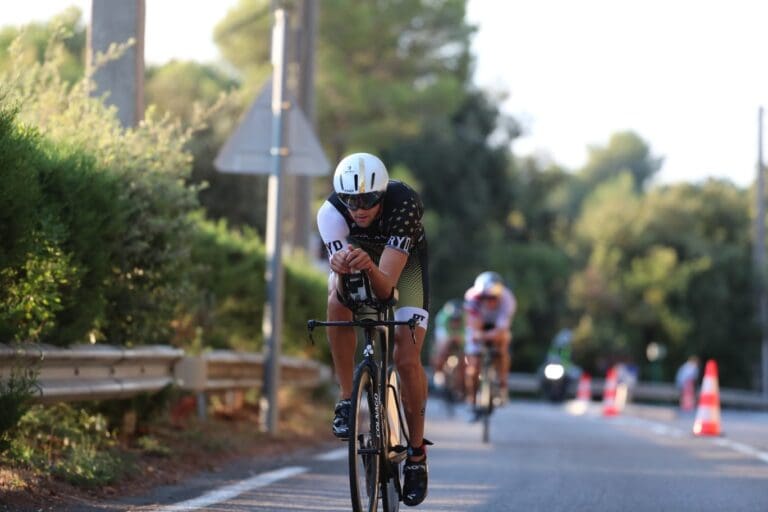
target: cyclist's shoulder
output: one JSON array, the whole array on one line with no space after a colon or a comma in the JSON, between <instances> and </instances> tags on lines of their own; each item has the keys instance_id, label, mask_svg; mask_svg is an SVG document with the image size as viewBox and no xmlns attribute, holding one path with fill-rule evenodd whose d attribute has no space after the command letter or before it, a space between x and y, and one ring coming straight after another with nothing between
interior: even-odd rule
<instances>
[{"instance_id":1,"label":"cyclist's shoulder","mask_svg":"<svg viewBox=\"0 0 768 512\"><path fill-rule=\"evenodd\" d=\"M326 200L321 207L321 211L324 207L329 210L334 210L343 216L348 211L345 207L338 196L338 194L334 191L327 196Z\"/></svg>"},{"instance_id":2,"label":"cyclist's shoulder","mask_svg":"<svg viewBox=\"0 0 768 512\"><path fill-rule=\"evenodd\" d=\"M329 223L327 222L338 223L343 222L350 226L353 222L353 221L348 211L341 202L336 193L334 192L328 196L317 211L317 219L318 223L322 222Z\"/></svg>"},{"instance_id":3,"label":"cyclist's shoulder","mask_svg":"<svg viewBox=\"0 0 768 512\"><path fill-rule=\"evenodd\" d=\"M473 286L465 291L463 299L464 299L464 304L467 305L474 302L478 301L481 293L478 289Z\"/></svg>"},{"instance_id":4,"label":"cyclist's shoulder","mask_svg":"<svg viewBox=\"0 0 768 512\"><path fill-rule=\"evenodd\" d=\"M335 204L330 197L320 206L317 212L316 219L318 226L321 231L331 229L335 231L337 229L348 229L351 223L351 219L345 209L338 204Z\"/></svg>"},{"instance_id":5,"label":"cyclist's shoulder","mask_svg":"<svg viewBox=\"0 0 768 512\"><path fill-rule=\"evenodd\" d=\"M405 208L409 210L413 209L419 211L423 210L422 202L418 193L412 188L404 182L396 180L390 180L387 187L385 198L385 203L391 205L396 208Z\"/></svg>"}]
</instances>

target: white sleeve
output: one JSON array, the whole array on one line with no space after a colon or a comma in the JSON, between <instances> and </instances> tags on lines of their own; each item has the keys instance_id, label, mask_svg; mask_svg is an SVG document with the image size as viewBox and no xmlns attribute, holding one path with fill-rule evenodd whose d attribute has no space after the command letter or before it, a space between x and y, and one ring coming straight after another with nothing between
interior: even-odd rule
<instances>
[{"instance_id":1,"label":"white sleeve","mask_svg":"<svg viewBox=\"0 0 768 512\"><path fill-rule=\"evenodd\" d=\"M328 253L329 258L335 253L347 246L348 242L349 228L342 214L329 202L325 201L317 213L317 223L320 235L324 243Z\"/></svg>"},{"instance_id":2,"label":"white sleeve","mask_svg":"<svg viewBox=\"0 0 768 512\"><path fill-rule=\"evenodd\" d=\"M500 328L509 329L511 325L513 317L516 311L516 301L514 295L509 290L505 288L501 297L501 302L497 319L496 326Z\"/></svg>"}]
</instances>

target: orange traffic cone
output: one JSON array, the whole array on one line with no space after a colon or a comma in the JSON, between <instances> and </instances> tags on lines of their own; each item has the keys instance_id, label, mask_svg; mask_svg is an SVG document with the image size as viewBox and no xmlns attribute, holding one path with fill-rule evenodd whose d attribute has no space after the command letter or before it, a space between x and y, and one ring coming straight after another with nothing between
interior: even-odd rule
<instances>
[{"instance_id":1,"label":"orange traffic cone","mask_svg":"<svg viewBox=\"0 0 768 512\"><path fill-rule=\"evenodd\" d=\"M680 410L688 412L694 410L695 406L695 398L694 383L693 379L688 379L684 382L680 399Z\"/></svg>"},{"instance_id":2,"label":"orange traffic cone","mask_svg":"<svg viewBox=\"0 0 768 512\"><path fill-rule=\"evenodd\" d=\"M699 403L693 428L693 433L698 436L716 436L721 435L720 406L717 363L713 360L709 360L706 365L704 378L702 384L699 399Z\"/></svg>"},{"instance_id":3,"label":"orange traffic cone","mask_svg":"<svg viewBox=\"0 0 768 512\"><path fill-rule=\"evenodd\" d=\"M618 381L617 369L613 366L608 370L605 382L603 397L603 416L615 416L619 414L619 409L616 402L616 393Z\"/></svg>"},{"instance_id":4,"label":"orange traffic cone","mask_svg":"<svg viewBox=\"0 0 768 512\"><path fill-rule=\"evenodd\" d=\"M582 373L579 379L577 390L577 394L576 398L578 402L587 403L591 402L591 376L586 373Z\"/></svg>"}]
</instances>

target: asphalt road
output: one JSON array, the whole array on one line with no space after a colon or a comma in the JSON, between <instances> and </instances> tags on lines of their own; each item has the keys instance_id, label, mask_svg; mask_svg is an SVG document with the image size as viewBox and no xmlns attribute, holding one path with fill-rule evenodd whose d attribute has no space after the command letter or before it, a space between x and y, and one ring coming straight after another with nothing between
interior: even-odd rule
<instances>
[{"instance_id":1,"label":"asphalt road","mask_svg":"<svg viewBox=\"0 0 768 512\"><path fill-rule=\"evenodd\" d=\"M491 443L482 444L480 425L467 423L462 409L450 420L440 402L433 399L428 410L427 436L435 442L429 453L430 467L430 494L426 502L414 510L434 512L461 511L671 511L768 511L768 413L723 413L723 437L702 439L691 434L693 415L679 416L670 408L634 407L614 419L601 417L599 404L593 404L584 412L565 405L553 405L540 402L514 401L495 413L491 428ZM107 505L101 510L161 511L188 510L212 512L279 511L350 511L345 447L341 442L322 451L276 461L260 461L215 474L207 474L178 486L161 489L149 496Z\"/></svg>"}]
</instances>

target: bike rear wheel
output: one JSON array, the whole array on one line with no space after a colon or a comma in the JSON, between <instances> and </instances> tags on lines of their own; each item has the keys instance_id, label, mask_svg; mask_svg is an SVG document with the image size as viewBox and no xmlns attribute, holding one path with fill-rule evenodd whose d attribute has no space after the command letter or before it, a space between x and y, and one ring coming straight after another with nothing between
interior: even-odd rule
<instances>
[{"instance_id":1,"label":"bike rear wheel","mask_svg":"<svg viewBox=\"0 0 768 512\"><path fill-rule=\"evenodd\" d=\"M352 409L350 419L349 458L349 471L352 506L354 512L373 512L377 511L381 460L381 438L376 434L382 432L376 425L379 418L379 405L378 392L376 379L368 366L359 366L355 376L352 397Z\"/></svg>"},{"instance_id":2,"label":"bike rear wheel","mask_svg":"<svg viewBox=\"0 0 768 512\"><path fill-rule=\"evenodd\" d=\"M482 370L480 378L480 384L476 401L477 406L482 416L482 441L487 444L490 439L490 418L493 411L494 405L493 401L495 396L494 389L496 378L496 373L493 365L485 364Z\"/></svg>"},{"instance_id":3,"label":"bike rear wheel","mask_svg":"<svg viewBox=\"0 0 768 512\"><path fill-rule=\"evenodd\" d=\"M402 494L401 477L401 466L406 457L407 439L407 425L401 422L401 418L404 418L400 389L399 376L394 368L389 368L387 373L386 406L386 434L383 439L387 439L386 457L383 461L382 476L382 503L384 512L398 512Z\"/></svg>"}]
</instances>

